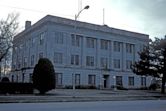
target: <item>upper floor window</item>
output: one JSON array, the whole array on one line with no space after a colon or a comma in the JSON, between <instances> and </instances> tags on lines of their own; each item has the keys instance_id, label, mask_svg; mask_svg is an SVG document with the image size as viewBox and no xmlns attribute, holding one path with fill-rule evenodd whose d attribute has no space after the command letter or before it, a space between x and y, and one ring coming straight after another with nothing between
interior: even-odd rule
<instances>
[{"instance_id":1,"label":"upper floor window","mask_svg":"<svg viewBox=\"0 0 166 111\"><path fill-rule=\"evenodd\" d=\"M31 58L31 66L35 65L34 64L34 55L32 55Z\"/></svg>"},{"instance_id":2,"label":"upper floor window","mask_svg":"<svg viewBox=\"0 0 166 111\"><path fill-rule=\"evenodd\" d=\"M63 44L63 33L61 32L56 32L54 33L55 39L55 43L59 44Z\"/></svg>"},{"instance_id":3,"label":"upper floor window","mask_svg":"<svg viewBox=\"0 0 166 111\"><path fill-rule=\"evenodd\" d=\"M44 44L44 40L45 34L43 31L41 34L40 32L39 38L40 36L39 44L42 45Z\"/></svg>"},{"instance_id":4,"label":"upper floor window","mask_svg":"<svg viewBox=\"0 0 166 111\"><path fill-rule=\"evenodd\" d=\"M61 64L62 64L63 60L63 54L61 53L55 52L54 55L54 63Z\"/></svg>"},{"instance_id":5,"label":"upper floor window","mask_svg":"<svg viewBox=\"0 0 166 111\"><path fill-rule=\"evenodd\" d=\"M20 44L19 46L19 50L22 50L23 48L23 44Z\"/></svg>"},{"instance_id":6,"label":"upper floor window","mask_svg":"<svg viewBox=\"0 0 166 111\"><path fill-rule=\"evenodd\" d=\"M114 41L114 51L116 52L120 52L121 46L121 42Z\"/></svg>"},{"instance_id":7,"label":"upper floor window","mask_svg":"<svg viewBox=\"0 0 166 111\"><path fill-rule=\"evenodd\" d=\"M32 37L31 42L31 46L33 47L35 43L35 37Z\"/></svg>"},{"instance_id":8,"label":"upper floor window","mask_svg":"<svg viewBox=\"0 0 166 111\"><path fill-rule=\"evenodd\" d=\"M86 65L89 66L94 66L94 57L92 56L86 56Z\"/></svg>"},{"instance_id":9,"label":"upper floor window","mask_svg":"<svg viewBox=\"0 0 166 111\"><path fill-rule=\"evenodd\" d=\"M24 57L24 67L27 67L28 62L28 58L26 57Z\"/></svg>"},{"instance_id":10,"label":"upper floor window","mask_svg":"<svg viewBox=\"0 0 166 111\"><path fill-rule=\"evenodd\" d=\"M114 59L114 68L120 68L120 59Z\"/></svg>"},{"instance_id":11,"label":"upper floor window","mask_svg":"<svg viewBox=\"0 0 166 111\"><path fill-rule=\"evenodd\" d=\"M24 50L27 50L29 45L29 43L28 45L29 40L26 40L24 44Z\"/></svg>"},{"instance_id":12,"label":"upper floor window","mask_svg":"<svg viewBox=\"0 0 166 111\"><path fill-rule=\"evenodd\" d=\"M102 56L101 61L101 67L106 68L108 68L108 58L103 58Z\"/></svg>"},{"instance_id":13,"label":"upper floor window","mask_svg":"<svg viewBox=\"0 0 166 111\"><path fill-rule=\"evenodd\" d=\"M133 44L131 44L127 43L126 46L126 52L128 53L132 53L133 51Z\"/></svg>"},{"instance_id":14,"label":"upper floor window","mask_svg":"<svg viewBox=\"0 0 166 111\"><path fill-rule=\"evenodd\" d=\"M80 40L82 36L81 35L77 35L71 34L71 38L72 46L75 46L79 47L80 45Z\"/></svg>"},{"instance_id":15,"label":"upper floor window","mask_svg":"<svg viewBox=\"0 0 166 111\"><path fill-rule=\"evenodd\" d=\"M79 65L79 55L71 55L71 64L74 65Z\"/></svg>"},{"instance_id":16,"label":"upper floor window","mask_svg":"<svg viewBox=\"0 0 166 111\"><path fill-rule=\"evenodd\" d=\"M22 63L21 59L18 59L17 62L17 68L21 68L21 63Z\"/></svg>"},{"instance_id":17,"label":"upper floor window","mask_svg":"<svg viewBox=\"0 0 166 111\"><path fill-rule=\"evenodd\" d=\"M131 69L132 61L130 60L126 60L126 69Z\"/></svg>"},{"instance_id":18,"label":"upper floor window","mask_svg":"<svg viewBox=\"0 0 166 111\"><path fill-rule=\"evenodd\" d=\"M87 38L86 40L87 48L94 48L95 46L95 39L93 38Z\"/></svg>"},{"instance_id":19,"label":"upper floor window","mask_svg":"<svg viewBox=\"0 0 166 111\"><path fill-rule=\"evenodd\" d=\"M16 45L13 49L15 49L12 51L16 52L18 48Z\"/></svg>"},{"instance_id":20,"label":"upper floor window","mask_svg":"<svg viewBox=\"0 0 166 111\"><path fill-rule=\"evenodd\" d=\"M43 54L43 52L39 53L39 59L44 57Z\"/></svg>"},{"instance_id":21,"label":"upper floor window","mask_svg":"<svg viewBox=\"0 0 166 111\"><path fill-rule=\"evenodd\" d=\"M101 49L108 50L109 41L107 40L101 40Z\"/></svg>"}]
</instances>

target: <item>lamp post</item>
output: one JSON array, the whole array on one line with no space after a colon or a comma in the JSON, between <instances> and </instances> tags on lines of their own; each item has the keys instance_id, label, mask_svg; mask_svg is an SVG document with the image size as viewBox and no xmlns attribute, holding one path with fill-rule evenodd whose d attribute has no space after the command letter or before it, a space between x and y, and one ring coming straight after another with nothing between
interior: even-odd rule
<instances>
[{"instance_id":1,"label":"lamp post","mask_svg":"<svg viewBox=\"0 0 166 111\"><path fill-rule=\"evenodd\" d=\"M86 9L89 9L90 6L88 5L86 6L81 10L78 12L79 13L75 15L75 20L76 22L78 18L82 11Z\"/></svg>"},{"instance_id":2,"label":"lamp post","mask_svg":"<svg viewBox=\"0 0 166 111\"><path fill-rule=\"evenodd\" d=\"M76 26L77 20L82 11L86 9L89 9L90 6L88 5L86 6L76 14L75 15L75 22L74 26L75 34L74 34L76 38ZM72 74L72 75L73 89L74 91L75 89L75 73Z\"/></svg>"},{"instance_id":3,"label":"lamp post","mask_svg":"<svg viewBox=\"0 0 166 111\"><path fill-rule=\"evenodd\" d=\"M113 76L114 84L113 82L114 85L113 89L115 92L116 88L116 76Z\"/></svg>"}]
</instances>

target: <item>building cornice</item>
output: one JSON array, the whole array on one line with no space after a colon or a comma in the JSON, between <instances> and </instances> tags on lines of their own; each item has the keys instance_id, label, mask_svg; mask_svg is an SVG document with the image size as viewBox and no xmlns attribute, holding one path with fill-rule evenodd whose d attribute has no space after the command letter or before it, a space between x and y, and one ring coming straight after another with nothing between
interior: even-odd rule
<instances>
[{"instance_id":1,"label":"building cornice","mask_svg":"<svg viewBox=\"0 0 166 111\"><path fill-rule=\"evenodd\" d=\"M126 36L133 37L141 39L148 41L149 39L149 35L135 32L128 31L120 29L113 28L106 25L99 25L83 22L77 21L77 22L74 20L64 18L50 15L48 15L44 17L37 22L33 25L27 29L26 29L20 33L16 35L14 39L16 39L25 35L31 31L32 31L37 28L49 22L51 22L59 24L67 25L72 26L77 25L77 27L82 28L84 28L96 31L101 31L107 33L111 33L113 34Z\"/></svg>"}]
</instances>

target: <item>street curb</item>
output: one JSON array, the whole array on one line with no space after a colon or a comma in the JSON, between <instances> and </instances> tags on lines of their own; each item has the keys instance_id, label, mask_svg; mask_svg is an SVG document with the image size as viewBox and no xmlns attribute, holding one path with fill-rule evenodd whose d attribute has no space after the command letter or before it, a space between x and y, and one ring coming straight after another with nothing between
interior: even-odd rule
<instances>
[{"instance_id":1,"label":"street curb","mask_svg":"<svg viewBox=\"0 0 166 111\"><path fill-rule=\"evenodd\" d=\"M22 98L24 97L20 98L19 96L17 97L11 97L5 96L7 97L0 97L0 103L38 103L53 102L83 102L98 101L127 101L142 100L166 100L166 96L127 96L111 97L73 97L75 96L71 97L56 97L56 96L51 99L46 96L42 97L44 98L39 97L33 98L35 97L31 98L26 98L28 97Z\"/></svg>"}]
</instances>

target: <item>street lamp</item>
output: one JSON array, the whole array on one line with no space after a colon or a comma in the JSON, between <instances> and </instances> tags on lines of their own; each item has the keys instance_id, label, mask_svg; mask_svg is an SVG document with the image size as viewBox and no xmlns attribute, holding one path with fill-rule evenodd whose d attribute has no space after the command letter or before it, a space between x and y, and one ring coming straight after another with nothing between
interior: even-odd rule
<instances>
[{"instance_id":1,"label":"street lamp","mask_svg":"<svg viewBox=\"0 0 166 111\"><path fill-rule=\"evenodd\" d=\"M75 20L76 22L81 12L86 9L89 9L90 6L88 5L83 8L83 9L78 12L79 13L75 15Z\"/></svg>"},{"instance_id":2,"label":"street lamp","mask_svg":"<svg viewBox=\"0 0 166 111\"><path fill-rule=\"evenodd\" d=\"M74 28L75 32L74 36L76 37L76 23L79 16L83 10L88 9L89 9L90 6L88 5L86 6L76 14L75 15L75 21ZM73 72L72 76L73 88L73 90L75 90L75 74Z\"/></svg>"}]
</instances>

